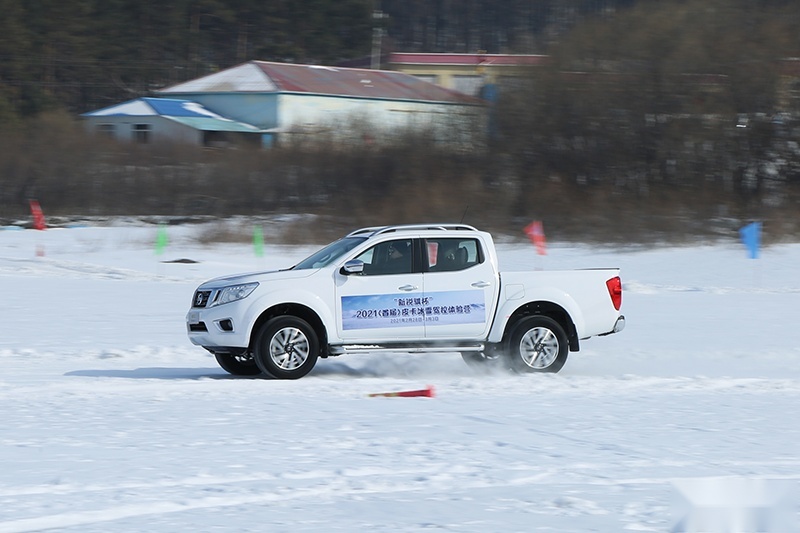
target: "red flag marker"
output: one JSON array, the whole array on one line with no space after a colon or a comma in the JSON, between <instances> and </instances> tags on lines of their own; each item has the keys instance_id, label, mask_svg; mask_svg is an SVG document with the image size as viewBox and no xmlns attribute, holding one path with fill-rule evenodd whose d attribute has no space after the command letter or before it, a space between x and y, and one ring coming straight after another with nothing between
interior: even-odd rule
<instances>
[{"instance_id":1,"label":"red flag marker","mask_svg":"<svg viewBox=\"0 0 800 533\"><path fill-rule=\"evenodd\" d=\"M372 393L367 396L371 397L428 397L432 398L435 396L434 389L432 385L428 385L425 389L406 391L393 392L381 393Z\"/></svg>"},{"instance_id":2,"label":"red flag marker","mask_svg":"<svg viewBox=\"0 0 800 533\"><path fill-rule=\"evenodd\" d=\"M46 230L46 225L44 215L39 203L37 200L29 200L30 207L33 218L33 228L37 230Z\"/></svg>"},{"instance_id":3,"label":"red flag marker","mask_svg":"<svg viewBox=\"0 0 800 533\"><path fill-rule=\"evenodd\" d=\"M546 255L546 242L542 222L537 220L533 222L524 228L524 231L528 236L532 243L536 246L537 252L540 255Z\"/></svg>"}]
</instances>

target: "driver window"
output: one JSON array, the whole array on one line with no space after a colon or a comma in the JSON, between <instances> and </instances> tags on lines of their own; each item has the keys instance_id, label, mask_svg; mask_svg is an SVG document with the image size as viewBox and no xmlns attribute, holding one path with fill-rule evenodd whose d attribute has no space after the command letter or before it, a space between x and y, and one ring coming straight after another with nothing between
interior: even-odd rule
<instances>
[{"instance_id":1,"label":"driver window","mask_svg":"<svg viewBox=\"0 0 800 533\"><path fill-rule=\"evenodd\" d=\"M403 274L412 272L412 243L411 239L403 239L380 243L370 248L355 258L364 263L364 269L361 275L376 275Z\"/></svg>"}]
</instances>

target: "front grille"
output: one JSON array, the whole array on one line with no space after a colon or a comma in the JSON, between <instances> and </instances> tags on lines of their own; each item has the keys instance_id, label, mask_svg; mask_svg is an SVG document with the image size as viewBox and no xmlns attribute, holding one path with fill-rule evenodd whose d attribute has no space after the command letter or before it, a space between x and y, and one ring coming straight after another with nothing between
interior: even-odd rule
<instances>
[{"instance_id":1,"label":"front grille","mask_svg":"<svg viewBox=\"0 0 800 533\"><path fill-rule=\"evenodd\" d=\"M212 291L208 290L204 290L202 291L196 291L193 300L193 307L199 308L203 308L207 305Z\"/></svg>"}]
</instances>

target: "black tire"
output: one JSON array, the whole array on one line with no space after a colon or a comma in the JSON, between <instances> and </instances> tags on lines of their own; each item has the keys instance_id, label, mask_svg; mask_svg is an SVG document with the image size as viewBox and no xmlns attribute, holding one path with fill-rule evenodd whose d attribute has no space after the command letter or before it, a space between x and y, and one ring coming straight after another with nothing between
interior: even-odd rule
<instances>
[{"instance_id":1,"label":"black tire","mask_svg":"<svg viewBox=\"0 0 800 533\"><path fill-rule=\"evenodd\" d=\"M486 352L461 352L462 360L471 368L479 372L485 372L502 368L504 362L502 357L496 351L492 351L487 354Z\"/></svg>"},{"instance_id":2,"label":"black tire","mask_svg":"<svg viewBox=\"0 0 800 533\"><path fill-rule=\"evenodd\" d=\"M315 365L319 354L319 343L317 334L309 324L300 318L289 316L280 316L270 320L261 327L256 336L253 352L254 359L258 367L263 373L278 379L298 379L308 374Z\"/></svg>"},{"instance_id":3,"label":"black tire","mask_svg":"<svg viewBox=\"0 0 800 533\"><path fill-rule=\"evenodd\" d=\"M510 367L514 370L522 373L541 372L556 373L565 365L569 352L569 348L567 336L564 330L558 322L546 316L531 316L520 320L514 327L508 339L506 347L506 354Z\"/></svg>"},{"instance_id":4,"label":"black tire","mask_svg":"<svg viewBox=\"0 0 800 533\"><path fill-rule=\"evenodd\" d=\"M230 374L240 376L255 376L262 373L252 356L248 354L242 355L236 355L224 353L213 354L220 367Z\"/></svg>"}]
</instances>

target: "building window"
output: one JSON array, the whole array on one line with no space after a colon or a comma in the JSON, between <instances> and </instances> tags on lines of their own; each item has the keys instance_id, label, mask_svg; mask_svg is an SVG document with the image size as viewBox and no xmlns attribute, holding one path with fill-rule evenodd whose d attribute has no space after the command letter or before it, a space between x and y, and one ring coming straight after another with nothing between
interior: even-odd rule
<instances>
[{"instance_id":1,"label":"building window","mask_svg":"<svg viewBox=\"0 0 800 533\"><path fill-rule=\"evenodd\" d=\"M115 130L115 124L98 124L96 127L96 132L100 135L104 137L110 138L114 138Z\"/></svg>"},{"instance_id":2,"label":"building window","mask_svg":"<svg viewBox=\"0 0 800 533\"><path fill-rule=\"evenodd\" d=\"M472 75L457 75L453 77L453 89L462 93L473 96L477 96L482 85L483 85L484 81L482 76Z\"/></svg>"},{"instance_id":3,"label":"building window","mask_svg":"<svg viewBox=\"0 0 800 533\"><path fill-rule=\"evenodd\" d=\"M414 76L421 80L429 83L438 84L438 75L419 74Z\"/></svg>"},{"instance_id":4,"label":"building window","mask_svg":"<svg viewBox=\"0 0 800 533\"><path fill-rule=\"evenodd\" d=\"M151 125L149 124L133 124L133 137L134 141L141 144L145 144L149 143L150 139Z\"/></svg>"}]
</instances>

